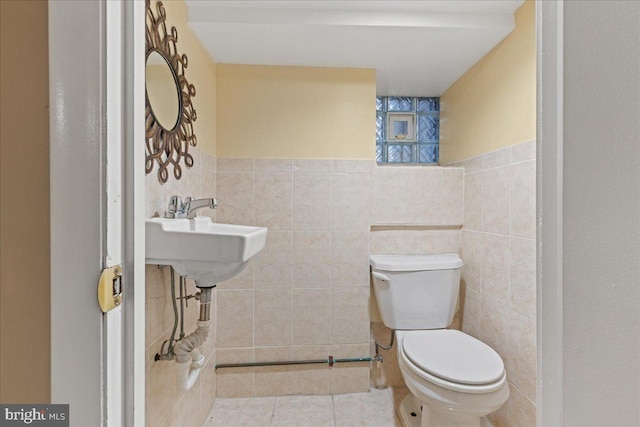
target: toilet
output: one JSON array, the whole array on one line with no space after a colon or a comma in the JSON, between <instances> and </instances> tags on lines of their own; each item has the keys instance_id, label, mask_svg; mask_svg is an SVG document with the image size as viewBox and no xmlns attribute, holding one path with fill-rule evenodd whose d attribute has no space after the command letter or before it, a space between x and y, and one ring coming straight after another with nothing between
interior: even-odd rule
<instances>
[{"instance_id":1,"label":"toilet","mask_svg":"<svg viewBox=\"0 0 640 427\"><path fill-rule=\"evenodd\" d=\"M463 263L457 254L435 255L371 255L371 262L374 291L383 323L395 332L399 366L404 380L410 392L401 403L400 411L404 424L410 427L434 427L438 426L479 427L482 417L500 408L509 397L509 390L503 361L496 351L481 341L458 330L446 329L452 322L459 292L460 274Z\"/></svg>"}]
</instances>

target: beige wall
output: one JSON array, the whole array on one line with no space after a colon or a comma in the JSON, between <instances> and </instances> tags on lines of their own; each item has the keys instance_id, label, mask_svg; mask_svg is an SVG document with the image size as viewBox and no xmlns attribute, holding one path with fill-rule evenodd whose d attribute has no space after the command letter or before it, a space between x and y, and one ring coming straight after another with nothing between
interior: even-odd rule
<instances>
[{"instance_id":1,"label":"beige wall","mask_svg":"<svg viewBox=\"0 0 640 427\"><path fill-rule=\"evenodd\" d=\"M202 45L192 32L187 21L187 7L183 0L163 1L167 17L167 31L170 32L172 25L176 27L178 35L177 47L178 53L188 55L188 66L185 72L185 77L189 83L194 84L196 91L196 95L192 100L194 108L197 114L197 119L194 123L194 133L197 138L197 147L207 153L214 155L216 148L216 65ZM157 10L152 1L152 9L157 17Z\"/></svg>"},{"instance_id":2,"label":"beige wall","mask_svg":"<svg viewBox=\"0 0 640 427\"><path fill-rule=\"evenodd\" d=\"M2 207L0 220L0 403L45 403L50 401L50 350L49 173L48 62L48 10L46 1L1 1L0 6L0 90L2 94L0 110L0 203Z\"/></svg>"},{"instance_id":3,"label":"beige wall","mask_svg":"<svg viewBox=\"0 0 640 427\"><path fill-rule=\"evenodd\" d=\"M217 157L296 158L336 158L375 159L375 70L363 69L232 65L228 64L218 64L217 69L217 123Z\"/></svg>"},{"instance_id":4,"label":"beige wall","mask_svg":"<svg viewBox=\"0 0 640 427\"><path fill-rule=\"evenodd\" d=\"M535 4L533 0L528 0L516 12L516 27L514 31L451 86L441 97L440 157L441 165L468 159L504 147L535 139L536 77L535 16Z\"/></svg>"}]
</instances>

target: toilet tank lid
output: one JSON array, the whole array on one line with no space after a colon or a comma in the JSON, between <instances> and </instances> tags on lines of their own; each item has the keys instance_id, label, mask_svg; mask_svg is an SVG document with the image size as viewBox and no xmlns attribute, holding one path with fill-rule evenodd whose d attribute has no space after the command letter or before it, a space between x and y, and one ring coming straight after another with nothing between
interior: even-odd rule
<instances>
[{"instance_id":1,"label":"toilet tank lid","mask_svg":"<svg viewBox=\"0 0 640 427\"><path fill-rule=\"evenodd\" d=\"M457 269L463 267L463 262L457 254L436 254L432 255L370 255L371 266L377 270L394 271L417 271L434 270Z\"/></svg>"}]
</instances>

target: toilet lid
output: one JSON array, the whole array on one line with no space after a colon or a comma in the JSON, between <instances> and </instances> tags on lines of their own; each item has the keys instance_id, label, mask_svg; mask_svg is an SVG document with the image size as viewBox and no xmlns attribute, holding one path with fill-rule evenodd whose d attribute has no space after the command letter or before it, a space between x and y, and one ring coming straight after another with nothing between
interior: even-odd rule
<instances>
[{"instance_id":1,"label":"toilet lid","mask_svg":"<svg viewBox=\"0 0 640 427\"><path fill-rule=\"evenodd\" d=\"M454 330L405 331L403 342L403 350L405 354L416 366L433 375L446 380L460 384L477 385L488 384L500 380L504 373L504 365L502 359L492 348L480 341L462 332Z\"/></svg>"}]
</instances>

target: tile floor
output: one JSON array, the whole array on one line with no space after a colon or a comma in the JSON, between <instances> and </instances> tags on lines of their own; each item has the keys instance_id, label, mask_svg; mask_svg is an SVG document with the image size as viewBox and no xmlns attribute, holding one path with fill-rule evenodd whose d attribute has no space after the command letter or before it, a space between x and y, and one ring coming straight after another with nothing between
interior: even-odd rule
<instances>
[{"instance_id":1,"label":"tile floor","mask_svg":"<svg viewBox=\"0 0 640 427\"><path fill-rule=\"evenodd\" d=\"M357 426L376 427L402 427L396 409L407 392L405 388L371 389L370 392L338 395L325 395L240 398L217 398L211 413L203 427L265 427L269 426L304 427L353 427Z\"/></svg>"}]
</instances>

